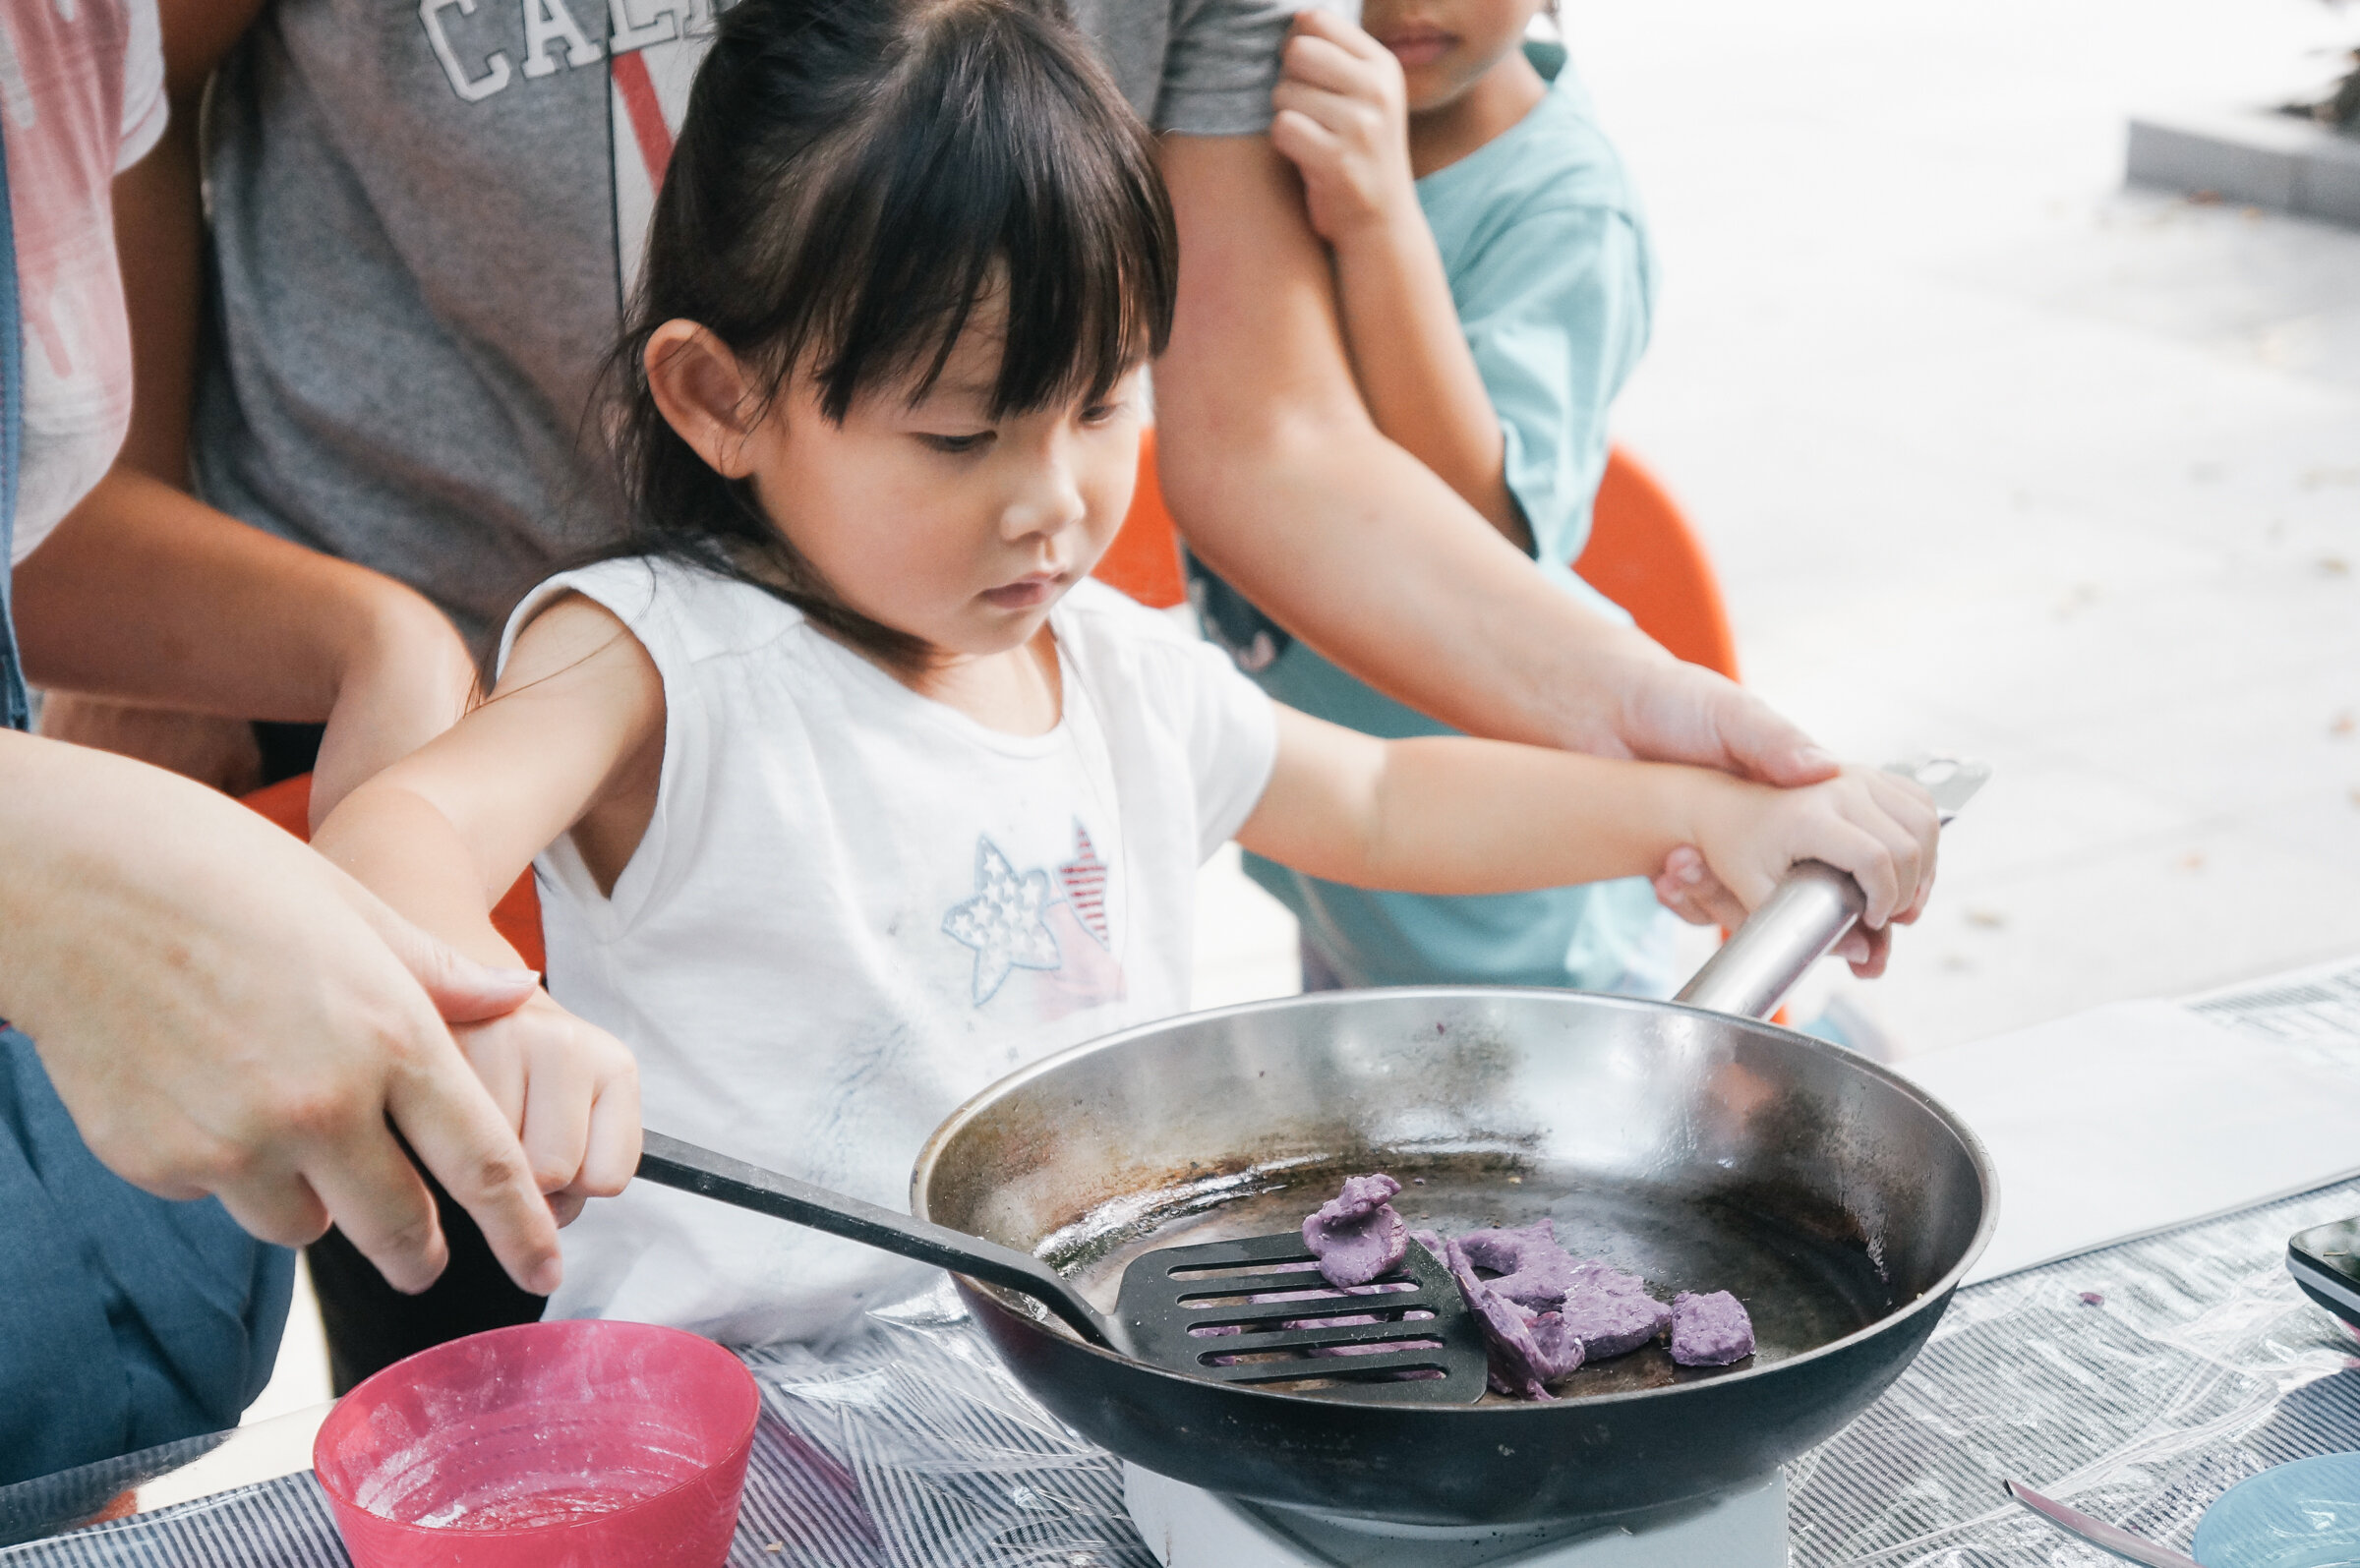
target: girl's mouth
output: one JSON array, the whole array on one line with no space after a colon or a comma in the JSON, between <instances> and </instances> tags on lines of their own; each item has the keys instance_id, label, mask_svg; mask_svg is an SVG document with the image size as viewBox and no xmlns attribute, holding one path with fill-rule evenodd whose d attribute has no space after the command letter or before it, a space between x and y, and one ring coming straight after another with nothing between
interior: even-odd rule
<instances>
[{"instance_id":1,"label":"girl's mouth","mask_svg":"<svg viewBox=\"0 0 2360 1568\"><path fill-rule=\"evenodd\" d=\"M1379 39L1397 59L1404 68L1415 68L1433 64L1451 49L1457 41L1452 34L1431 27L1414 27L1383 37Z\"/></svg>"},{"instance_id":2,"label":"girl's mouth","mask_svg":"<svg viewBox=\"0 0 2360 1568\"><path fill-rule=\"evenodd\" d=\"M1007 610L1020 610L1035 608L1052 600L1065 581L1066 573L1058 570L1029 574L1012 582L984 591L981 597L995 608Z\"/></svg>"}]
</instances>

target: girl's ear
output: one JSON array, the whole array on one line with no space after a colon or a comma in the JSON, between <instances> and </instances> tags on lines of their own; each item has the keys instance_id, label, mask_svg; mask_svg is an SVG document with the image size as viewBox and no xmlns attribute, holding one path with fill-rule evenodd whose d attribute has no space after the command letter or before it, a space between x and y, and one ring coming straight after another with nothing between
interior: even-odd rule
<instances>
[{"instance_id":1,"label":"girl's ear","mask_svg":"<svg viewBox=\"0 0 2360 1568\"><path fill-rule=\"evenodd\" d=\"M643 361L649 388L665 421L707 464L728 479L742 479L753 469L747 448L754 413L762 403L735 353L707 328L690 320L677 319L661 323L649 337Z\"/></svg>"}]
</instances>

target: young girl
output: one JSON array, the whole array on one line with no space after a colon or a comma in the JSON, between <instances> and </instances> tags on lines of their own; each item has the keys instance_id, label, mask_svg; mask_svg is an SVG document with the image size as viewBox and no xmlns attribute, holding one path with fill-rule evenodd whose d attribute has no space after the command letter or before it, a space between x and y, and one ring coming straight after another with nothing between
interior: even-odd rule
<instances>
[{"instance_id":1,"label":"young girl","mask_svg":"<svg viewBox=\"0 0 2360 1568\"><path fill-rule=\"evenodd\" d=\"M1275 707L1211 649L1085 578L1125 516L1138 455L1142 366L1165 342L1178 275L1151 142L1065 24L1023 0L742 0L723 16L666 182L623 353L632 383L621 434L642 537L635 552L552 578L515 610L492 701L353 795L316 842L399 908L476 954L502 954L485 909L529 858L542 881L553 998L476 1039L479 1066L555 1169L593 1165L636 1132L578 1072L552 1019L567 1008L638 1051L647 1124L872 1200L900 1204L921 1139L960 1100L1025 1061L1187 1007L1195 869L1225 838L1334 880L1455 893L1647 871L1676 843L1698 843L1726 883L1755 899L1798 857L1824 857L1860 877L1878 924L1920 902L1933 869L1934 814L1914 786L1871 773L1786 794L1715 775L1452 738L1388 745ZM663 1190L591 1205L565 1235L565 1276L550 1311L671 1321L737 1344L822 1337L926 1275L887 1255Z\"/></svg>"}]
</instances>

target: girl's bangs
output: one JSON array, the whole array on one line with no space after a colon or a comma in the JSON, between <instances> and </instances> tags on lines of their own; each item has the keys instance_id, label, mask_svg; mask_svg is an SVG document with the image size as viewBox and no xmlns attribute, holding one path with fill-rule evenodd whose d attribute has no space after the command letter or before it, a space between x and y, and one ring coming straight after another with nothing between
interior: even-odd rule
<instances>
[{"instance_id":1,"label":"girl's bangs","mask_svg":"<svg viewBox=\"0 0 2360 1568\"><path fill-rule=\"evenodd\" d=\"M1168 338L1176 261L1170 216L1146 135L1109 108L1087 64L1041 44L1023 13L999 11L989 49L924 50L894 89L937 108L903 121L923 128L908 138L879 138L830 172L804 239L803 271L829 299L817 301L809 364L828 415L841 419L858 394L884 386L905 387L913 403L929 391L981 304L997 302L1004 346L990 412L994 418L1103 395L1130 370L1160 352Z\"/></svg>"}]
</instances>

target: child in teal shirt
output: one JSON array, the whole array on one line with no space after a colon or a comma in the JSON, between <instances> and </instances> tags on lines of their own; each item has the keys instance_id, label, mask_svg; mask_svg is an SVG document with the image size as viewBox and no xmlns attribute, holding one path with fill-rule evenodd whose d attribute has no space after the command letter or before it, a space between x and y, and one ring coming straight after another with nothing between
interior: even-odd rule
<instances>
[{"instance_id":1,"label":"child in teal shirt","mask_svg":"<svg viewBox=\"0 0 2360 1568\"><path fill-rule=\"evenodd\" d=\"M1434 470L1559 587L1616 618L1628 618L1573 574L1608 453L1607 411L1648 340L1655 267L1635 191L1560 48L1522 41L1539 0L1366 0L1363 30L1320 11L1299 16L1274 99L1273 145L1302 172L1312 220L1333 251L1343 326L1362 392L1381 431ZM1469 983L1551 985L1661 995L1671 990L1671 921L1643 878L1491 897L1427 897L1343 888L1249 855L1247 872L1299 916L1307 986ZM1196 593L1210 630L1275 699L1362 731L1390 738L1451 731L1337 669L1192 561Z\"/></svg>"}]
</instances>

